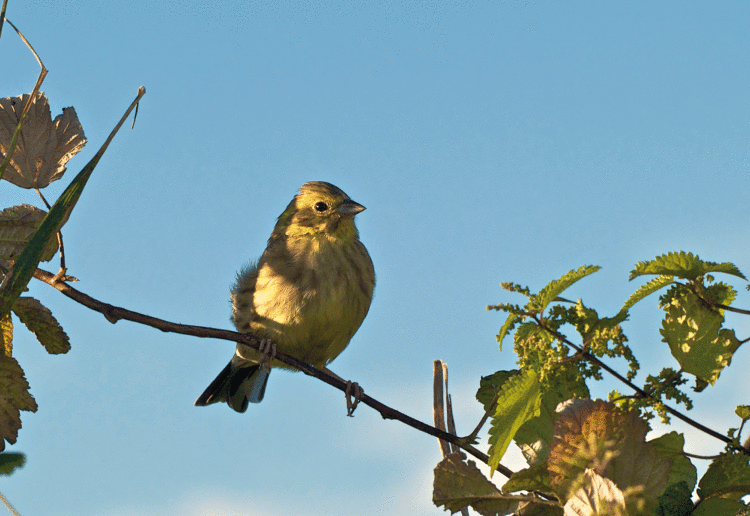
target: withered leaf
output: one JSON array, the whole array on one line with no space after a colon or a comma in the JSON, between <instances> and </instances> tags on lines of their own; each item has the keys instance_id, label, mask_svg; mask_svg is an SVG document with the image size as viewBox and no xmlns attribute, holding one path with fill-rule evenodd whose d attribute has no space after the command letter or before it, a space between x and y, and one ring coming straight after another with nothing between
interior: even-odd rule
<instances>
[{"instance_id":1,"label":"withered leaf","mask_svg":"<svg viewBox=\"0 0 750 516\"><path fill-rule=\"evenodd\" d=\"M19 318L24 325L31 331L50 354L58 354L65 353L70 350L69 338L52 314L50 310L43 305L37 300L31 297L21 297L12 305L12 310Z\"/></svg>"},{"instance_id":2,"label":"withered leaf","mask_svg":"<svg viewBox=\"0 0 750 516\"><path fill-rule=\"evenodd\" d=\"M20 410L36 412L37 404L29 392L29 385L20 366L14 358L0 354L0 451L5 450L5 441L14 444L17 438L18 431L21 427Z\"/></svg>"},{"instance_id":3,"label":"withered leaf","mask_svg":"<svg viewBox=\"0 0 750 516\"><path fill-rule=\"evenodd\" d=\"M17 205L0 211L0 258L8 260L14 260L19 256L46 215L45 211L28 204ZM57 235L52 235L48 241L40 258L41 261L48 261L53 258L58 248Z\"/></svg>"},{"instance_id":4,"label":"withered leaf","mask_svg":"<svg viewBox=\"0 0 750 516\"><path fill-rule=\"evenodd\" d=\"M48 100L43 92L39 92L24 120L19 138L9 166L2 177L21 188L42 188L61 177L66 169L65 164L86 144L86 138L73 107L64 108L62 113L52 120ZM0 99L0 151L4 156L7 152L25 104L30 95L25 95Z\"/></svg>"}]
</instances>

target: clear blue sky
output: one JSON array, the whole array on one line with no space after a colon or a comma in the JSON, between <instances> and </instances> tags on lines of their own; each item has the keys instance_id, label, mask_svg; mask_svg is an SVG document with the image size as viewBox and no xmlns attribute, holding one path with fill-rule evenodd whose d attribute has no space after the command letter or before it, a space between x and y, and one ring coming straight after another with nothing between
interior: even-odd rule
<instances>
[{"instance_id":1,"label":"clear blue sky","mask_svg":"<svg viewBox=\"0 0 750 516\"><path fill-rule=\"evenodd\" d=\"M102 143L142 84L147 89L134 130L123 129L98 167L64 232L69 272L82 280L74 286L95 298L176 322L230 328L228 292L236 270L262 252L275 220L302 182L321 179L336 184L368 209L358 217L361 236L373 258L379 281L370 314L348 348L331 367L340 375L359 382L369 394L424 421L431 421L431 371L434 358L448 361L459 433L469 433L481 414L474 396L480 375L514 367L511 347L499 354L495 337L504 319L485 305L520 300L499 289L500 281L513 281L536 288L584 263L604 266L569 293L611 315L637 286L626 281L633 264L670 250L690 250L712 261L730 261L750 275L748 208L750 169L750 8L746 2L238 2L10 1L7 14L34 45L50 72L43 86L55 114L73 104L90 141L61 182L46 190L54 199ZM360 406L354 418L346 418L343 394L300 374L273 372L264 402L239 415L222 404L200 409L191 404L232 355L232 343L171 335L124 321L113 324L38 282L30 291L52 309L72 339L70 353L50 357L18 323L14 353L25 369L40 411L24 414L18 443L8 449L27 453L27 466L0 483L0 489L24 515L324 515L443 514L431 504L432 468L440 458L436 440ZM731 411L750 391L746 372L735 366L697 400L695 415L720 431L738 424ZM39 71L34 59L7 25L0 40L0 97L30 92ZM647 374L673 364L659 339L655 297L636 309L625 328ZM0 205L38 202L34 193L0 183ZM701 454L717 454L721 444L690 432L687 450ZM742 339L750 333L748 321L731 319ZM734 364L748 363L748 349L740 349ZM749 307L750 296L742 289L737 303ZM600 397L616 385L607 383L594 392Z\"/></svg>"}]
</instances>

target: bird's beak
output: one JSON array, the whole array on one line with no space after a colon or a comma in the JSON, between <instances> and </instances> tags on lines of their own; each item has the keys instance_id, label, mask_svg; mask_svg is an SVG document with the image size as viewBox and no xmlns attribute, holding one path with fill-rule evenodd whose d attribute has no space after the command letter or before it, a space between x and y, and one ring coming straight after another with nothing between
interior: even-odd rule
<instances>
[{"instance_id":1,"label":"bird's beak","mask_svg":"<svg viewBox=\"0 0 750 516\"><path fill-rule=\"evenodd\" d=\"M366 208L360 204L354 201L350 200L346 200L339 209L340 213L347 215L355 215L365 210Z\"/></svg>"}]
</instances>

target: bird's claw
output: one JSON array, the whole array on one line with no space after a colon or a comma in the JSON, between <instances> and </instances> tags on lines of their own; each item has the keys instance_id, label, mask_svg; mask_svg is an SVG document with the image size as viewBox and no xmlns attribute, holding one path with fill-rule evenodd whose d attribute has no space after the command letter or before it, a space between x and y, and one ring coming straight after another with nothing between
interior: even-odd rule
<instances>
[{"instance_id":1,"label":"bird's claw","mask_svg":"<svg viewBox=\"0 0 750 516\"><path fill-rule=\"evenodd\" d=\"M259 362L263 368L270 368L271 361L275 358L276 354L276 344L269 339L264 338L260 341L258 350L262 355L262 356Z\"/></svg>"},{"instance_id":2,"label":"bird's claw","mask_svg":"<svg viewBox=\"0 0 750 516\"><path fill-rule=\"evenodd\" d=\"M357 382L346 381L346 388L345 392L347 407L347 416L353 417L353 413L359 403L364 395L364 392Z\"/></svg>"}]
</instances>

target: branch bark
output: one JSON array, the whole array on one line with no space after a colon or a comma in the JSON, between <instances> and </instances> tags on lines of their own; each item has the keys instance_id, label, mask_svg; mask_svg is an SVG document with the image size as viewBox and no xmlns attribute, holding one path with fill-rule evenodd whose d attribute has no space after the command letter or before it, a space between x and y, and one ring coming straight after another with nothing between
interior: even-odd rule
<instances>
[{"instance_id":1,"label":"branch bark","mask_svg":"<svg viewBox=\"0 0 750 516\"><path fill-rule=\"evenodd\" d=\"M64 295L94 311L101 313L107 320L113 324L120 320L127 320L155 328L165 332L175 333L197 337L218 339L244 343L258 350L261 339L254 335L208 327L180 324L160 319L100 301L76 289L65 282L65 277L59 278L47 271L37 268L33 276L55 288ZM486 464L489 459L487 455L466 442L461 438L419 421L364 394L361 398L361 402L379 412L384 419L394 419L423 432L457 446ZM312 376L346 393L346 382L281 352L277 351L275 358L298 369L307 375ZM513 474L512 470L500 465L496 470L508 477Z\"/></svg>"}]
</instances>

